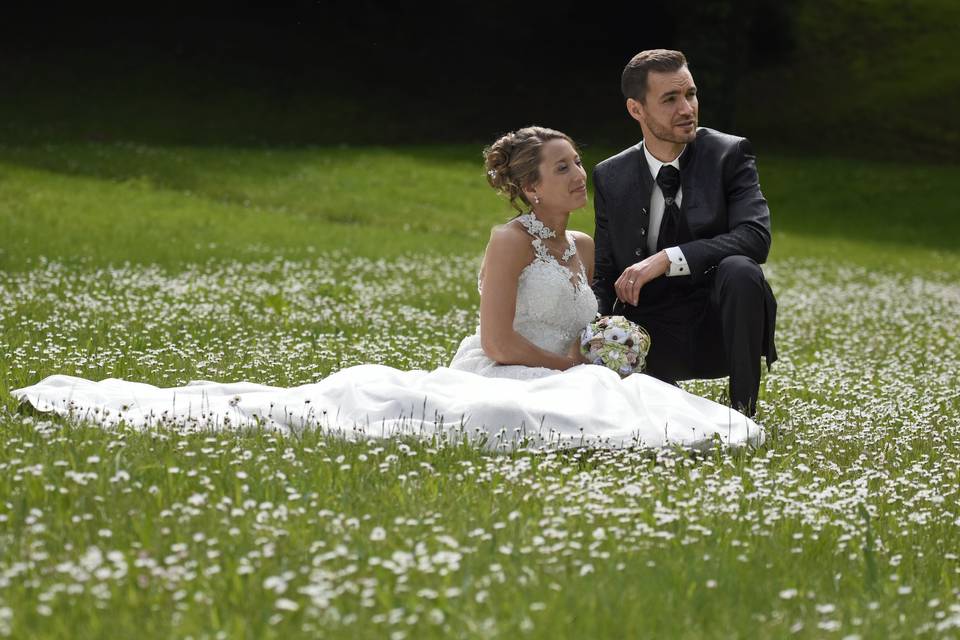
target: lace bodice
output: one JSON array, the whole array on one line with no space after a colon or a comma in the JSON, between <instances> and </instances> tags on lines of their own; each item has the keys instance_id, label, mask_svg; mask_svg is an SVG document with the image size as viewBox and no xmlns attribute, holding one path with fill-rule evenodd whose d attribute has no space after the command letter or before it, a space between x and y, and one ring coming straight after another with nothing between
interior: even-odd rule
<instances>
[{"instance_id":1,"label":"lace bodice","mask_svg":"<svg viewBox=\"0 0 960 640\"><path fill-rule=\"evenodd\" d=\"M518 333L537 346L555 353L566 353L588 323L594 319L598 309L597 302L587 280L586 271L576 252L576 247L572 234L566 233L568 247L559 260L548 251L542 240L552 236L553 232L542 225L531 212L516 218L531 236L535 255L533 261L524 268L519 277L514 321L513 326ZM575 261L575 271L567 267L575 256L579 259Z\"/></svg>"}]
</instances>

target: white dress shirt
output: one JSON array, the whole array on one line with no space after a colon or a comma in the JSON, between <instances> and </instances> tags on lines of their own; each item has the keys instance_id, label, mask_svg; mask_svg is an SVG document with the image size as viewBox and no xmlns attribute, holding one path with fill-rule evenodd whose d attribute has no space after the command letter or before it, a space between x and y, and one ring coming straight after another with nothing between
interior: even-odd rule
<instances>
[{"instance_id":1,"label":"white dress shirt","mask_svg":"<svg viewBox=\"0 0 960 640\"><path fill-rule=\"evenodd\" d=\"M683 151L671 162L664 163L655 158L641 142L647 163L654 181L649 210L649 228L646 238L648 250L651 256L656 253L660 227L665 208L665 200L662 191L655 181L662 166L666 164L675 167L679 171L679 159ZM664 248L670 261L670 266L666 274L668 276L690 275L689 266L682 252L678 246ZM680 208L682 201L683 193L682 184L675 197L676 204Z\"/></svg>"}]
</instances>

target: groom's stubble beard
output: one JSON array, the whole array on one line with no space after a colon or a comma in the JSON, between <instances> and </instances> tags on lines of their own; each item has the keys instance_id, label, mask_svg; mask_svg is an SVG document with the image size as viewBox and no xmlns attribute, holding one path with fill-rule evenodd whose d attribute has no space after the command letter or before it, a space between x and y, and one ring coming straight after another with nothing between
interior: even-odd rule
<instances>
[{"instance_id":1,"label":"groom's stubble beard","mask_svg":"<svg viewBox=\"0 0 960 640\"><path fill-rule=\"evenodd\" d=\"M696 139L696 132L698 123L698 119L694 117L694 126L691 134L675 134L671 127L667 127L663 126L652 118L647 118L645 123L650 135L662 141L678 144L686 144L692 142Z\"/></svg>"}]
</instances>

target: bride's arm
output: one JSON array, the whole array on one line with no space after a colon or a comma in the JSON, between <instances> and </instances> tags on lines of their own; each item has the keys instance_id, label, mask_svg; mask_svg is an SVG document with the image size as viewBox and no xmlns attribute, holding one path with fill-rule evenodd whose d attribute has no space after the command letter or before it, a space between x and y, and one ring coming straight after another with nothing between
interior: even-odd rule
<instances>
[{"instance_id":1,"label":"bride's arm","mask_svg":"<svg viewBox=\"0 0 960 640\"><path fill-rule=\"evenodd\" d=\"M505 226L493 230L483 261L480 312L480 325L481 345L486 355L500 364L532 366L564 370L582 362L571 355L560 355L538 347L513 330L518 282L520 274L532 258L529 236L520 228Z\"/></svg>"}]
</instances>

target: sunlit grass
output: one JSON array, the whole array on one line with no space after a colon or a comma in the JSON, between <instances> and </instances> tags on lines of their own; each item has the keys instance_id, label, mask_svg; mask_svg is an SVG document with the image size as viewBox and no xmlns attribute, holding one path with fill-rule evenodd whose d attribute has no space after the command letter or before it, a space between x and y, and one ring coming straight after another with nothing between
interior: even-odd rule
<instances>
[{"instance_id":1,"label":"sunlit grass","mask_svg":"<svg viewBox=\"0 0 960 640\"><path fill-rule=\"evenodd\" d=\"M76 143L0 149L0 267L17 271L40 256L105 264L132 261L173 267L210 258L261 259L266 255L302 256L305 252L347 248L353 256L394 256L411 251L447 254L480 254L491 226L512 216L510 208L485 184L479 147L463 146L378 148L324 147L296 149L194 148L123 143ZM849 257L854 262L897 269L929 269L929 249L941 252L934 259L956 269L960 218L960 204L952 190L960 172L956 166L872 163L844 160L771 157L760 152L761 185L771 204L775 242L772 257ZM591 232L594 226L589 206L573 215L571 227ZM586 146L584 156L588 169L611 152Z\"/></svg>"}]
</instances>

